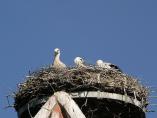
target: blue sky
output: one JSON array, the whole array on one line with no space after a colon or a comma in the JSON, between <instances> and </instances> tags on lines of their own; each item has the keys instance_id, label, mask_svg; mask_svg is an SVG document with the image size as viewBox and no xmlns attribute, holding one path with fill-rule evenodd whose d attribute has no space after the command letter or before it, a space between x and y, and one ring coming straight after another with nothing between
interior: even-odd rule
<instances>
[{"instance_id":1,"label":"blue sky","mask_svg":"<svg viewBox=\"0 0 157 118\"><path fill-rule=\"evenodd\" d=\"M157 71L157 30L157 1L153 0L86 0L45 0L47 1L39 0L1 0L0 3L0 69L0 115L6 118L17 118L16 112L12 109L4 109L7 104L5 96L17 90L17 84L23 81L29 70L33 70L52 63L53 55L53 50L57 47L61 49L62 53L62 60L68 65L73 65L73 59L77 56L83 57L88 62L94 64L97 59L102 59L119 65L125 73L135 76L145 84L157 87L156 75ZM153 113L147 113L147 118L153 118L157 116L157 112ZM150 106L150 110L157 110L157 107ZM157 99L152 99L150 103L157 103ZM157 93L153 94L157 95Z\"/></svg>"}]
</instances>

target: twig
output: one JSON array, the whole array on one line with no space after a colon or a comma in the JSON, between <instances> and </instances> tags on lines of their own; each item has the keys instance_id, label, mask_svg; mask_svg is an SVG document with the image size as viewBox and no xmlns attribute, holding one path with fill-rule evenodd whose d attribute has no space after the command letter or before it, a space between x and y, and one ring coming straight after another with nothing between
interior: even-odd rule
<instances>
[{"instance_id":1,"label":"twig","mask_svg":"<svg viewBox=\"0 0 157 118\"><path fill-rule=\"evenodd\" d=\"M28 102L28 105L27 109L28 107L28 112L31 118L33 118L33 116L32 116L29 108L29 104Z\"/></svg>"}]
</instances>

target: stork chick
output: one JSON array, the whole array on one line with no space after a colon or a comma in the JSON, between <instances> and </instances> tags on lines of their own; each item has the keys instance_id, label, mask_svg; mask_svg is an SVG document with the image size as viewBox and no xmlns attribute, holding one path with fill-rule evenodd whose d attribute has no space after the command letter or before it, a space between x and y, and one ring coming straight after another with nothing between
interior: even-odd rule
<instances>
[{"instance_id":1,"label":"stork chick","mask_svg":"<svg viewBox=\"0 0 157 118\"><path fill-rule=\"evenodd\" d=\"M81 68L81 67L86 68L86 66L84 61L81 57L76 57L74 60L75 65L76 63L76 67Z\"/></svg>"}]
</instances>

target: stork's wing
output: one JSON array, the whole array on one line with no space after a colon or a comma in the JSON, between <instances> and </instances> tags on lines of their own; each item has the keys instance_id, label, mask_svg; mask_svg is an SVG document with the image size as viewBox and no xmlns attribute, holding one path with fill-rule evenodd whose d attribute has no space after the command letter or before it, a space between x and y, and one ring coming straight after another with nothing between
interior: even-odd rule
<instances>
[{"instance_id":1,"label":"stork's wing","mask_svg":"<svg viewBox=\"0 0 157 118\"><path fill-rule=\"evenodd\" d=\"M111 64L110 63L110 67L118 71L122 72L122 71L117 65Z\"/></svg>"}]
</instances>

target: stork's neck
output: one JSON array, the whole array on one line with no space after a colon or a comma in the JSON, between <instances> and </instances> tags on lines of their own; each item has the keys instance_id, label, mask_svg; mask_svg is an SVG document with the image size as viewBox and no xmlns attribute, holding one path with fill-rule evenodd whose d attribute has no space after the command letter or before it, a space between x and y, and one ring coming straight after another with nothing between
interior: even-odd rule
<instances>
[{"instance_id":1,"label":"stork's neck","mask_svg":"<svg viewBox=\"0 0 157 118\"><path fill-rule=\"evenodd\" d=\"M56 55L55 60L60 60L60 53Z\"/></svg>"}]
</instances>

